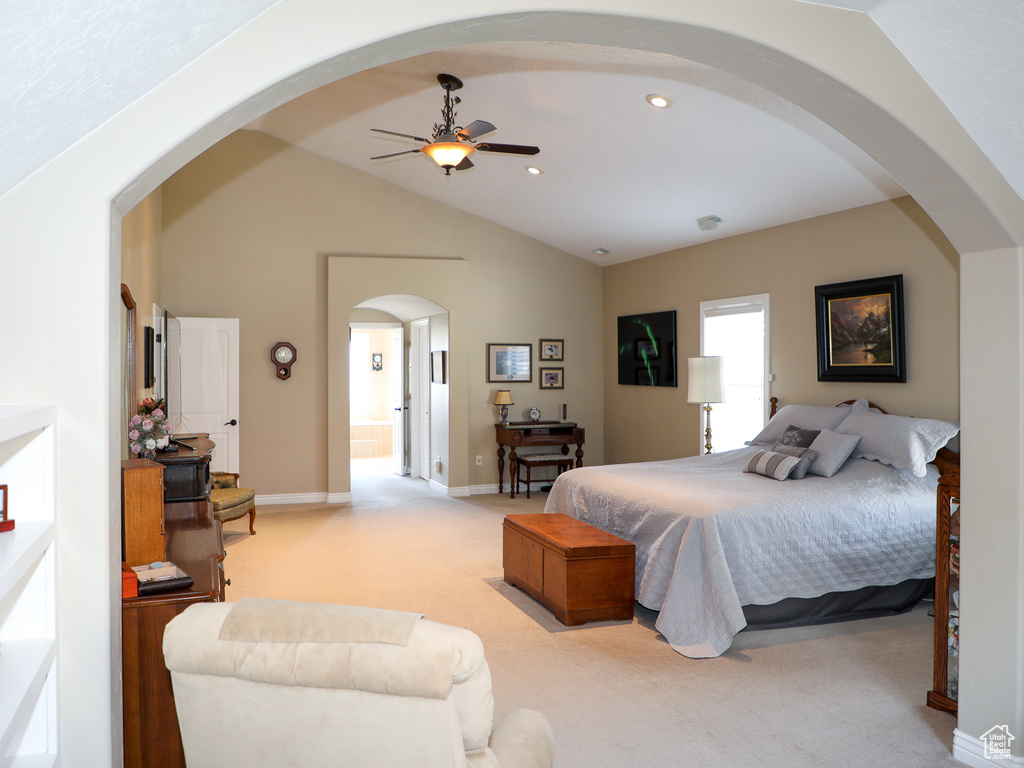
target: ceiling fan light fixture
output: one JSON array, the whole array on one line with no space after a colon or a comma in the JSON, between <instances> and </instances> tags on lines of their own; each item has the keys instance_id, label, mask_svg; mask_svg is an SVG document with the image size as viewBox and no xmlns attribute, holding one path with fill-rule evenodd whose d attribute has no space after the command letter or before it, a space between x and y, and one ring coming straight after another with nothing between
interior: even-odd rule
<instances>
[{"instance_id":1,"label":"ceiling fan light fixture","mask_svg":"<svg viewBox=\"0 0 1024 768\"><path fill-rule=\"evenodd\" d=\"M654 107L661 109L667 108L672 105L672 101L663 95L657 94L650 94L646 96L646 101Z\"/></svg>"},{"instance_id":2,"label":"ceiling fan light fixture","mask_svg":"<svg viewBox=\"0 0 1024 768\"><path fill-rule=\"evenodd\" d=\"M431 157L437 165L447 170L456 166L471 153L474 151L474 147L467 143L456 141L438 141L425 146L421 151Z\"/></svg>"}]
</instances>

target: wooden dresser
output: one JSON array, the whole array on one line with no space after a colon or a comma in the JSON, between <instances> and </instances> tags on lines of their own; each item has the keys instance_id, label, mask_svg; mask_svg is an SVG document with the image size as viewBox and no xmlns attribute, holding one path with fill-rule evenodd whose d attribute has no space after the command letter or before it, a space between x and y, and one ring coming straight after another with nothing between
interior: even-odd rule
<instances>
[{"instance_id":1,"label":"wooden dresser","mask_svg":"<svg viewBox=\"0 0 1024 768\"><path fill-rule=\"evenodd\" d=\"M185 768L170 676L164 664L162 649L163 629L171 619L194 603L223 601L225 584L223 562L225 554L220 522L213 518L211 504L207 501L168 503L164 509L167 557L194 578L194 585L190 589L122 599L122 647L124 726L124 768Z\"/></svg>"}]
</instances>

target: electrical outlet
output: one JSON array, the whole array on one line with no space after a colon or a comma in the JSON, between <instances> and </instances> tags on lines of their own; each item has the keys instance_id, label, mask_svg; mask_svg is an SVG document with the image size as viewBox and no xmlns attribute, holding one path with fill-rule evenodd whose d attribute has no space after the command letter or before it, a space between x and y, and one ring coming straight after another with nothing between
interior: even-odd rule
<instances>
[{"instance_id":1,"label":"electrical outlet","mask_svg":"<svg viewBox=\"0 0 1024 768\"><path fill-rule=\"evenodd\" d=\"M482 466L483 461L483 457L481 455L477 455L475 458L475 462L477 466Z\"/></svg>"}]
</instances>

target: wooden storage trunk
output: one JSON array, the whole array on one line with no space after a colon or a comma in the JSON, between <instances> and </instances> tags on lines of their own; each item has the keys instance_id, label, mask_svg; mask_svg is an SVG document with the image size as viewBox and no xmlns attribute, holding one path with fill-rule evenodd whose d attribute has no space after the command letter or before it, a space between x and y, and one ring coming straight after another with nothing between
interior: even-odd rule
<instances>
[{"instance_id":1,"label":"wooden storage trunk","mask_svg":"<svg viewBox=\"0 0 1024 768\"><path fill-rule=\"evenodd\" d=\"M522 589L551 610L559 621L568 626L603 620L629 620L634 617L635 545L577 519L559 514L521 514L505 516L503 528L503 562L505 582Z\"/></svg>"}]
</instances>

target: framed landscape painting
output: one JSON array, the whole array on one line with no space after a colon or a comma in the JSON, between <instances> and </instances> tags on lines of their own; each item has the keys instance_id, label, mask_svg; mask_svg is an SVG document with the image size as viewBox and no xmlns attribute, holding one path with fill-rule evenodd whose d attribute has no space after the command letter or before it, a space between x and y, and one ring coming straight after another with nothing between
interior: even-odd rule
<instances>
[{"instance_id":1,"label":"framed landscape painting","mask_svg":"<svg viewBox=\"0 0 1024 768\"><path fill-rule=\"evenodd\" d=\"M824 285L815 287L818 370L818 381L871 382L906 382L906 362L903 289L902 274L884 277Z\"/></svg>"}]
</instances>

